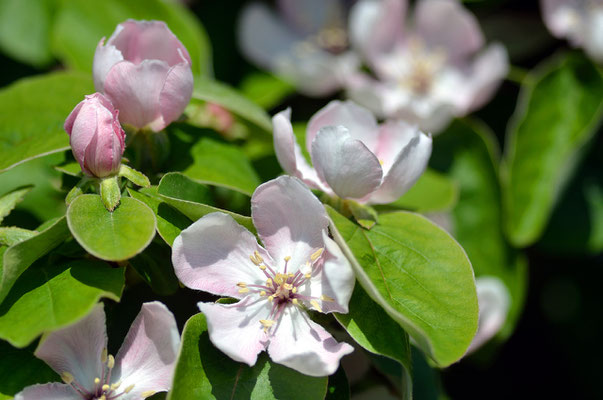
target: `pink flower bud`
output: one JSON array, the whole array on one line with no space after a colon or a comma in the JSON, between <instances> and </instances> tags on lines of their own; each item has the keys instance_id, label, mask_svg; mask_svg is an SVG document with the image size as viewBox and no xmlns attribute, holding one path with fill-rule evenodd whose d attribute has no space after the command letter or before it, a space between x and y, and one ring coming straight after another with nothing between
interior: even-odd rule
<instances>
[{"instance_id":1,"label":"pink flower bud","mask_svg":"<svg viewBox=\"0 0 603 400\"><path fill-rule=\"evenodd\" d=\"M120 112L122 122L138 128L149 128L158 132L180 116L191 99L193 88L193 77L191 69L191 59L186 49L163 21L140 21L128 20L118 26L105 45L105 37L98 44L94 58L93 72L96 89L106 95Z\"/></svg>"},{"instance_id":2,"label":"pink flower bud","mask_svg":"<svg viewBox=\"0 0 603 400\"><path fill-rule=\"evenodd\" d=\"M65 120L64 128L70 136L70 143L74 157L80 165L83 173L100 178L115 174L119 171L121 160L125 147L125 133L120 124L118 117L119 112L106 97L99 93L85 96L85 100L79 103Z\"/></svg>"}]
</instances>

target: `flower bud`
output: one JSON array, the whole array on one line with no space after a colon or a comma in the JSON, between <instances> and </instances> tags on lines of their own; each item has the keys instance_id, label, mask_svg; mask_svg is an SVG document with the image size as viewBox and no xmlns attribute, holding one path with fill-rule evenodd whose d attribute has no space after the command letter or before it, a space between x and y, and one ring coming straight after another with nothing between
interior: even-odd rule
<instances>
[{"instance_id":1,"label":"flower bud","mask_svg":"<svg viewBox=\"0 0 603 400\"><path fill-rule=\"evenodd\" d=\"M87 95L84 100L77 105L67 118L64 125L64 129L70 136L70 143L74 157L80 165L83 172L89 175L100 178L115 174L119 171L121 160L125 147L125 133L120 124L118 117L119 112L114 108L112 102L98 92L92 95Z\"/></svg>"},{"instance_id":2,"label":"flower bud","mask_svg":"<svg viewBox=\"0 0 603 400\"><path fill-rule=\"evenodd\" d=\"M139 129L147 128L158 132L180 116L191 99L193 88L193 77L191 69L191 59L186 49L163 21L140 21L128 20L118 26L105 45L105 37L98 43L93 64L93 72L96 89L106 95L120 111L121 121Z\"/></svg>"}]
</instances>

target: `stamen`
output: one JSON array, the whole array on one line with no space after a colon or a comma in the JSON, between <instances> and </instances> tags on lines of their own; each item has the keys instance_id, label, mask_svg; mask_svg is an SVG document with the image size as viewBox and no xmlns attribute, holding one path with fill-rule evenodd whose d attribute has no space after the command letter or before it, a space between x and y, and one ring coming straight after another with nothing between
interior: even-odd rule
<instances>
[{"instance_id":1,"label":"stamen","mask_svg":"<svg viewBox=\"0 0 603 400\"><path fill-rule=\"evenodd\" d=\"M66 371L64 371L61 375L62 380L67 384L71 384L74 380L74 376L70 373Z\"/></svg>"},{"instance_id":2,"label":"stamen","mask_svg":"<svg viewBox=\"0 0 603 400\"><path fill-rule=\"evenodd\" d=\"M336 301L334 299L328 296L323 294L322 296L321 294L321 300L323 301L332 302Z\"/></svg>"},{"instance_id":3,"label":"stamen","mask_svg":"<svg viewBox=\"0 0 603 400\"><path fill-rule=\"evenodd\" d=\"M117 382L112 384L111 386L111 390L117 390L120 386L122 382L120 381Z\"/></svg>"},{"instance_id":4,"label":"stamen","mask_svg":"<svg viewBox=\"0 0 603 400\"><path fill-rule=\"evenodd\" d=\"M267 278L266 285L271 288L273 287L273 282L271 278L269 278L268 280Z\"/></svg>"},{"instance_id":5,"label":"stamen","mask_svg":"<svg viewBox=\"0 0 603 400\"><path fill-rule=\"evenodd\" d=\"M314 252L310 257L313 262L317 260L322 254L324 250L324 248L320 248Z\"/></svg>"},{"instance_id":6,"label":"stamen","mask_svg":"<svg viewBox=\"0 0 603 400\"><path fill-rule=\"evenodd\" d=\"M297 298L293 298L292 301L292 302L294 305L298 305L298 303L299 303Z\"/></svg>"},{"instance_id":7,"label":"stamen","mask_svg":"<svg viewBox=\"0 0 603 400\"><path fill-rule=\"evenodd\" d=\"M293 294L297 293L297 287L293 287L291 290Z\"/></svg>"},{"instance_id":8,"label":"stamen","mask_svg":"<svg viewBox=\"0 0 603 400\"><path fill-rule=\"evenodd\" d=\"M243 288L244 288L248 285L247 284L243 282L239 282L238 284L237 282L237 286Z\"/></svg>"},{"instance_id":9,"label":"stamen","mask_svg":"<svg viewBox=\"0 0 603 400\"><path fill-rule=\"evenodd\" d=\"M129 393L135 386L135 384L132 384L127 387L126 388L124 391L125 394Z\"/></svg>"},{"instance_id":10,"label":"stamen","mask_svg":"<svg viewBox=\"0 0 603 400\"><path fill-rule=\"evenodd\" d=\"M242 294L245 293L249 292L249 289L247 288L242 288L237 291Z\"/></svg>"},{"instance_id":11,"label":"stamen","mask_svg":"<svg viewBox=\"0 0 603 400\"><path fill-rule=\"evenodd\" d=\"M157 392L155 391L150 390L141 393L142 398L144 399L148 397L152 396Z\"/></svg>"},{"instance_id":12,"label":"stamen","mask_svg":"<svg viewBox=\"0 0 603 400\"><path fill-rule=\"evenodd\" d=\"M259 267L262 271L266 270L266 266L264 265L259 265Z\"/></svg>"},{"instance_id":13,"label":"stamen","mask_svg":"<svg viewBox=\"0 0 603 400\"><path fill-rule=\"evenodd\" d=\"M256 265L259 266L261 263L261 261L257 260L253 254L249 256L250 260Z\"/></svg>"},{"instance_id":14,"label":"stamen","mask_svg":"<svg viewBox=\"0 0 603 400\"><path fill-rule=\"evenodd\" d=\"M109 390L110 388L111 387L107 384L105 384L101 387L102 391L104 391L105 392Z\"/></svg>"},{"instance_id":15,"label":"stamen","mask_svg":"<svg viewBox=\"0 0 603 400\"><path fill-rule=\"evenodd\" d=\"M286 262L290 261L291 257L292 256L285 256L284 259L285 263Z\"/></svg>"},{"instance_id":16,"label":"stamen","mask_svg":"<svg viewBox=\"0 0 603 400\"><path fill-rule=\"evenodd\" d=\"M304 275L306 279L310 279L311 277L311 273L307 273Z\"/></svg>"},{"instance_id":17,"label":"stamen","mask_svg":"<svg viewBox=\"0 0 603 400\"><path fill-rule=\"evenodd\" d=\"M291 284L285 283L284 282L283 287L284 289L288 290L292 290L293 288L293 286Z\"/></svg>"},{"instance_id":18,"label":"stamen","mask_svg":"<svg viewBox=\"0 0 603 400\"><path fill-rule=\"evenodd\" d=\"M262 297L266 295L266 291L260 291L260 296L262 296Z\"/></svg>"},{"instance_id":19,"label":"stamen","mask_svg":"<svg viewBox=\"0 0 603 400\"><path fill-rule=\"evenodd\" d=\"M274 300L274 295L272 295L268 297L268 301L271 302Z\"/></svg>"},{"instance_id":20,"label":"stamen","mask_svg":"<svg viewBox=\"0 0 603 400\"><path fill-rule=\"evenodd\" d=\"M112 369L114 367L115 361L114 357L112 355L108 355L107 363L107 367L110 369Z\"/></svg>"},{"instance_id":21,"label":"stamen","mask_svg":"<svg viewBox=\"0 0 603 400\"><path fill-rule=\"evenodd\" d=\"M322 309L316 300L311 300L310 303L316 310L322 313Z\"/></svg>"},{"instance_id":22,"label":"stamen","mask_svg":"<svg viewBox=\"0 0 603 400\"><path fill-rule=\"evenodd\" d=\"M267 332L269 328L273 326L275 323L275 321L273 320L260 320L260 322L263 326L264 328L264 332Z\"/></svg>"},{"instance_id":23,"label":"stamen","mask_svg":"<svg viewBox=\"0 0 603 400\"><path fill-rule=\"evenodd\" d=\"M100 382L100 379L101 378L97 377L94 379L94 382L97 386Z\"/></svg>"},{"instance_id":24,"label":"stamen","mask_svg":"<svg viewBox=\"0 0 603 400\"><path fill-rule=\"evenodd\" d=\"M108 352L107 348L103 348L101 355L101 361L103 364L106 363L108 354Z\"/></svg>"},{"instance_id":25,"label":"stamen","mask_svg":"<svg viewBox=\"0 0 603 400\"><path fill-rule=\"evenodd\" d=\"M103 394L100 398L99 396L99 400L106 400L106 396Z\"/></svg>"}]
</instances>

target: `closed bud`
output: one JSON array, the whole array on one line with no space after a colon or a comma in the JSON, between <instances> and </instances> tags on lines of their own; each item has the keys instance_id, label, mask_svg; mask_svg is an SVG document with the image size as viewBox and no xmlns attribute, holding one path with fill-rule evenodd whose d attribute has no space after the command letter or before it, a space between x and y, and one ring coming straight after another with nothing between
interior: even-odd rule
<instances>
[{"instance_id":1,"label":"closed bud","mask_svg":"<svg viewBox=\"0 0 603 400\"><path fill-rule=\"evenodd\" d=\"M113 175L119 171L121 160L125 147L125 133L120 124L117 111L106 97L99 93L87 95L84 100L77 105L65 121L64 128L69 135L73 154L80 165L83 172L91 176L101 178Z\"/></svg>"},{"instance_id":2,"label":"closed bud","mask_svg":"<svg viewBox=\"0 0 603 400\"><path fill-rule=\"evenodd\" d=\"M106 43L104 37L98 45L94 57L93 72L96 89L106 95L120 111L121 122L139 129L143 128L159 131L180 116L191 99L193 88L193 77L191 69L191 59L185 47L169 29L165 23L160 21L139 21L129 20L119 25Z\"/></svg>"}]
</instances>

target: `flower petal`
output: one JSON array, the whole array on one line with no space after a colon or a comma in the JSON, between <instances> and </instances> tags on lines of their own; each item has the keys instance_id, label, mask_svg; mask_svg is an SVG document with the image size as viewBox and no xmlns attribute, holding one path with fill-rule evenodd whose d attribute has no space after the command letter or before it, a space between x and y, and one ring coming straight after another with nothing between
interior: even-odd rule
<instances>
[{"instance_id":1,"label":"flower petal","mask_svg":"<svg viewBox=\"0 0 603 400\"><path fill-rule=\"evenodd\" d=\"M581 10L579 5L587 2L560 0L540 0L543 15L543 19L547 27L553 35L559 38L569 38L573 45L580 45L583 41L582 29L583 22L581 17L583 10Z\"/></svg>"},{"instance_id":2,"label":"flower petal","mask_svg":"<svg viewBox=\"0 0 603 400\"><path fill-rule=\"evenodd\" d=\"M500 85L507 74L509 69L509 64L508 55L505 47L499 44L492 44L477 57L474 63L470 79L467 85L472 91L468 104L463 113L468 113L483 106L493 95Z\"/></svg>"},{"instance_id":3,"label":"flower petal","mask_svg":"<svg viewBox=\"0 0 603 400\"><path fill-rule=\"evenodd\" d=\"M256 250L270 266L272 262L270 256L257 242L253 234L234 221L232 217L223 213L211 213L199 219L182 232L174 241L172 251L172 261L176 274L181 282L189 288L202 290L218 295L240 298L245 297L239 293L237 283L242 282L250 284L262 284L267 279L258 266L251 261L250 257Z\"/></svg>"},{"instance_id":4,"label":"flower petal","mask_svg":"<svg viewBox=\"0 0 603 400\"><path fill-rule=\"evenodd\" d=\"M274 145L277 158L281 166L286 173L300 179L309 186L315 189L319 189L325 192L332 193L330 189L320 181L314 169L306 161L296 140L290 120L290 108L276 114L273 118L273 129Z\"/></svg>"},{"instance_id":5,"label":"flower petal","mask_svg":"<svg viewBox=\"0 0 603 400\"><path fill-rule=\"evenodd\" d=\"M340 101L336 100L331 102L315 114L309 121L306 136L306 143L307 149L311 152L313 142L320 129L327 126L343 126L348 130L349 134L353 139L360 140L370 151L374 151L377 141L378 124L373 114L368 110L351 101Z\"/></svg>"},{"instance_id":6,"label":"flower petal","mask_svg":"<svg viewBox=\"0 0 603 400\"><path fill-rule=\"evenodd\" d=\"M305 35L309 35L317 33L322 29L328 27L332 24L339 26L345 26L345 13L340 0L306 0L302 1L296 0L279 0L278 5L281 12L285 17L288 23L297 31Z\"/></svg>"},{"instance_id":7,"label":"flower petal","mask_svg":"<svg viewBox=\"0 0 603 400\"><path fill-rule=\"evenodd\" d=\"M267 319L270 312L268 301L264 298L254 302L249 296L238 303L229 305L214 303L198 303L199 308L206 317L210 340L217 348L236 361L243 362L252 367L256 362L258 354L265 349L265 344L267 337L260 320Z\"/></svg>"},{"instance_id":8,"label":"flower petal","mask_svg":"<svg viewBox=\"0 0 603 400\"><path fill-rule=\"evenodd\" d=\"M73 375L75 382L88 390L92 390L95 386L94 379L101 376L103 369L101 358L103 350L107 348L107 340L105 322L105 315L102 303L98 303L86 317L70 326L50 333L34 352L35 356L43 360L55 371L60 374L67 372Z\"/></svg>"},{"instance_id":9,"label":"flower petal","mask_svg":"<svg viewBox=\"0 0 603 400\"><path fill-rule=\"evenodd\" d=\"M180 337L174 316L162 303L156 301L143 304L139 313L131 326L125 339L115 358L115 367L112 374L112 383L121 381L121 387L126 388L134 384L133 389L122 398L127 399L139 399L142 393L148 391L166 391L170 389L180 342Z\"/></svg>"},{"instance_id":10,"label":"flower petal","mask_svg":"<svg viewBox=\"0 0 603 400\"><path fill-rule=\"evenodd\" d=\"M162 129L169 124L179 118L183 111L190 101L193 91L193 76L189 62L184 61L170 68L159 97L160 105L160 111L162 115L163 126L159 125L152 127L153 130L158 131Z\"/></svg>"},{"instance_id":11,"label":"flower petal","mask_svg":"<svg viewBox=\"0 0 603 400\"><path fill-rule=\"evenodd\" d=\"M368 202L374 204L384 204L394 201L404 194L417 180L424 171L428 163L432 148L432 137L425 134L401 121L385 123L382 127L383 131L394 130L390 133L382 133L382 136L390 137L395 135L400 136L396 139L402 142L408 140L407 144L400 150L385 177L382 184L377 191L370 195Z\"/></svg>"},{"instance_id":12,"label":"flower petal","mask_svg":"<svg viewBox=\"0 0 603 400\"><path fill-rule=\"evenodd\" d=\"M323 205L303 183L294 177L282 176L258 186L251 199L251 212L254 224L263 243L270 254L278 265L272 265L277 271L282 271L285 257L291 257L289 264L297 268L310 259L311 254L324 245L322 236L322 232L327 229L329 222Z\"/></svg>"},{"instance_id":13,"label":"flower petal","mask_svg":"<svg viewBox=\"0 0 603 400\"><path fill-rule=\"evenodd\" d=\"M414 19L416 33L424 41L426 45L433 49L443 48L451 61L456 63L473 54L483 46L484 38L476 18L457 0L421 0L416 4Z\"/></svg>"},{"instance_id":14,"label":"flower petal","mask_svg":"<svg viewBox=\"0 0 603 400\"><path fill-rule=\"evenodd\" d=\"M328 313L333 312L348 313L348 304L354 288L355 282L355 275L349 262L342 252L338 245L323 231L323 238L325 245L325 251L323 255L324 262L319 267L318 272L312 274L310 281L304 285L300 286L299 291L301 295L319 298L324 295L334 300L317 300L321 306L323 312Z\"/></svg>"},{"instance_id":15,"label":"flower petal","mask_svg":"<svg viewBox=\"0 0 603 400\"><path fill-rule=\"evenodd\" d=\"M272 360L309 376L325 376L333 374L337 370L341 358L354 350L348 343L338 343L324 328L310 320L305 313L296 307L289 306L285 308L277 324L272 329L276 329L268 346L268 352Z\"/></svg>"},{"instance_id":16,"label":"flower petal","mask_svg":"<svg viewBox=\"0 0 603 400\"><path fill-rule=\"evenodd\" d=\"M93 77L96 90L100 92L104 92L104 82L107 75L112 66L124 59L122 53L112 45L104 45L105 38L103 37L98 44L95 53L93 61ZM115 32L120 29L119 25Z\"/></svg>"},{"instance_id":17,"label":"flower petal","mask_svg":"<svg viewBox=\"0 0 603 400\"><path fill-rule=\"evenodd\" d=\"M496 335L505 323L510 305L510 294L504 283L498 278L491 276L484 276L476 278L476 286L478 298L479 310L479 319L478 330L468 350L469 353L474 351Z\"/></svg>"},{"instance_id":18,"label":"flower petal","mask_svg":"<svg viewBox=\"0 0 603 400\"><path fill-rule=\"evenodd\" d=\"M14 400L82 400L82 397L69 385L58 383L49 383L45 384L39 384L26 387L20 392L15 395Z\"/></svg>"},{"instance_id":19,"label":"flower petal","mask_svg":"<svg viewBox=\"0 0 603 400\"><path fill-rule=\"evenodd\" d=\"M160 96L170 68L166 62L154 60L145 60L136 65L128 61L123 61L114 65L107 75L104 84L105 93L120 112L120 119L122 123L126 123L141 129L151 124L161 126L163 118L160 111Z\"/></svg>"},{"instance_id":20,"label":"flower petal","mask_svg":"<svg viewBox=\"0 0 603 400\"><path fill-rule=\"evenodd\" d=\"M311 156L319 177L328 184L339 197L344 198L360 199L372 192L381 184L382 176L382 169L378 159L367 147L363 142L352 138L347 129L342 126L328 126L321 129L312 143Z\"/></svg>"}]
</instances>

